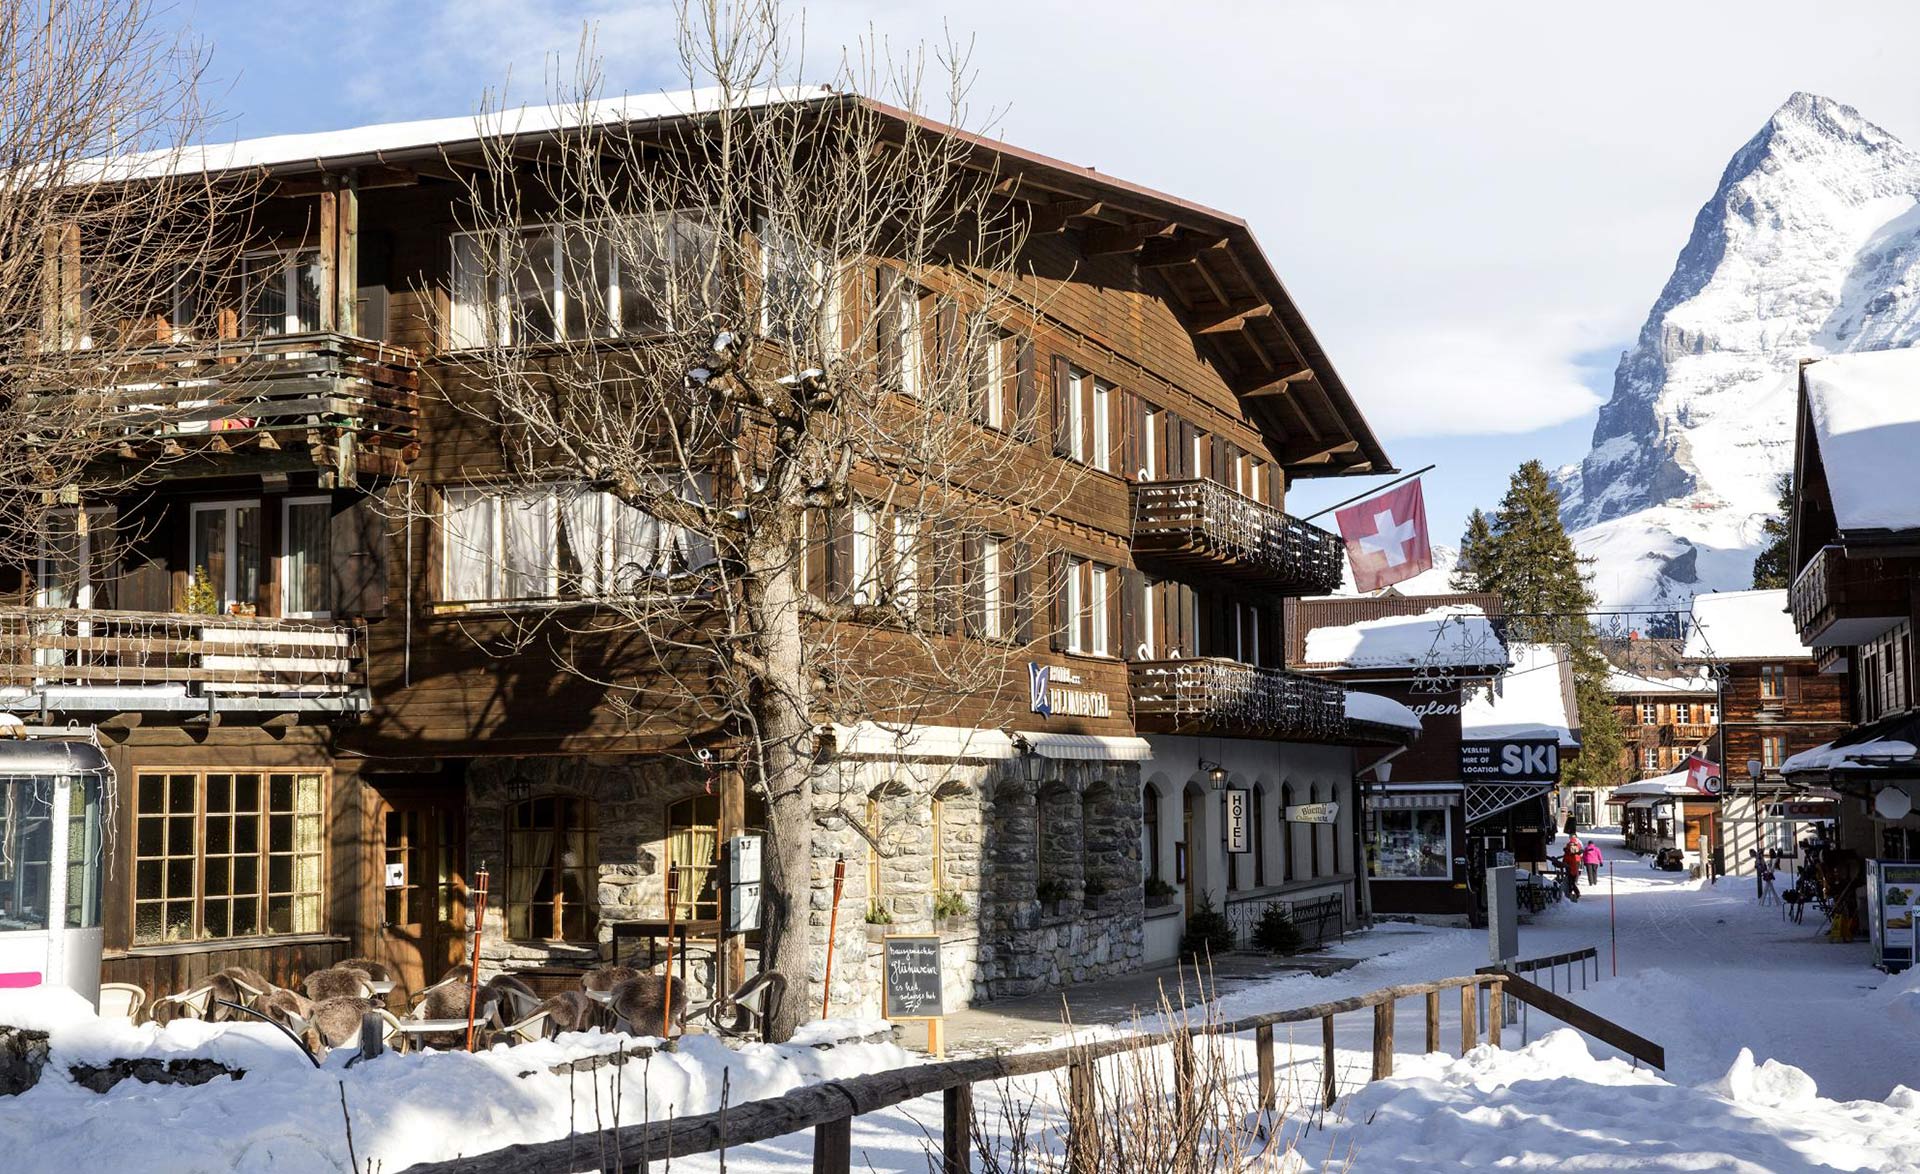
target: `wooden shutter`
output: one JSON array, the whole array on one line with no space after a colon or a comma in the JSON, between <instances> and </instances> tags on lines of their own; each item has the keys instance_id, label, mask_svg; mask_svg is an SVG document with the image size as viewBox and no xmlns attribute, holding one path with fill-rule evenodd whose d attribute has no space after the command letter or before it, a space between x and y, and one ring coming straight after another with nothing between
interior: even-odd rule
<instances>
[{"instance_id":1,"label":"wooden shutter","mask_svg":"<svg viewBox=\"0 0 1920 1174\"><path fill-rule=\"evenodd\" d=\"M1259 648L1258 663L1265 667L1283 667L1284 663L1280 617L1276 609L1269 605L1257 608L1257 624Z\"/></svg>"},{"instance_id":2,"label":"wooden shutter","mask_svg":"<svg viewBox=\"0 0 1920 1174\"><path fill-rule=\"evenodd\" d=\"M1120 616L1120 644L1116 652L1127 660L1143 659L1139 656L1139 646L1148 639L1142 623L1146 593L1152 589L1141 572L1132 568L1123 568L1118 573L1120 585L1118 612Z\"/></svg>"},{"instance_id":3,"label":"wooden shutter","mask_svg":"<svg viewBox=\"0 0 1920 1174\"><path fill-rule=\"evenodd\" d=\"M1106 613L1107 629L1106 638L1108 650L1111 655L1124 659L1132 654L1126 642L1127 633L1124 617L1128 610L1126 605L1130 597L1125 588L1124 572L1117 568L1108 568L1106 576Z\"/></svg>"},{"instance_id":4,"label":"wooden shutter","mask_svg":"<svg viewBox=\"0 0 1920 1174\"><path fill-rule=\"evenodd\" d=\"M1031 547L1025 543L1003 544L1003 559L1011 553L1011 572L1007 577L1011 584L1009 603L1012 620L1011 633L1022 646L1033 641L1034 597L1034 563Z\"/></svg>"},{"instance_id":5,"label":"wooden shutter","mask_svg":"<svg viewBox=\"0 0 1920 1174\"><path fill-rule=\"evenodd\" d=\"M978 639L985 634L985 593L984 537L969 534L961 543L961 604L964 635Z\"/></svg>"},{"instance_id":6,"label":"wooden shutter","mask_svg":"<svg viewBox=\"0 0 1920 1174\"><path fill-rule=\"evenodd\" d=\"M1044 590L1047 601L1048 648L1057 651L1063 650L1066 644L1067 624L1070 620L1066 613L1066 557L1062 551L1047 551L1044 573Z\"/></svg>"},{"instance_id":7,"label":"wooden shutter","mask_svg":"<svg viewBox=\"0 0 1920 1174\"><path fill-rule=\"evenodd\" d=\"M990 420L989 403L991 398L1000 394L999 389L988 387L988 375L991 365L988 360L991 350L1002 345L1000 339L989 322L982 321L976 324L976 332L961 340L967 347L966 361L967 401L970 416L974 423L984 425Z\"/></svg>"},{"instance_id":8,"label":"wooden shutter","mask_svg":"<svg viewBox=\"0 0 1920 1174\"><path fill-rule=\"evenodd\" d=\"M1228 456L1230 447L1224 439L1216 435L1210 435L1204 449L1208 464L1206 475L1222 485L1232 486L1232 477L1228 462Z\"/></svg>"},{"instance_id":9,"label":"wooden shutter","mask_svg":"<svg viewBox=\"0 0 1920 1174\"><path fill-rule=\"evenodd\" d=\"M883 385L898 390L901 386L901 322L897 293L900 277L891 268L880 266L875 269L874 287L876 300L874 316L876 335L875 343L878 374Z\"/></svg>"},{"instance_id":10,"label":"wooden shutter","mask_svg":"<svg viewBox=\"0 0 1920 1174\"><path fill-rule=\"evenodd\" d=\"M1070 572L1073 576L1079 604L1078 611L1070 618L1077 630L1077 646L1083 653L1092 651L1094 644L1094 610L1091 597L1092 587L1092 564L1084 560L1076 564L1069 564Z\"/></svg>"},{"instance_id":11,"label":"wooden shutter","mask_svg":"<svg viewBox=\"0 0 1920 1174\"><path fill-rule=\"evenodd\" d=\"M1038 402L1035 348L1031 339L1023 337L1017 340L1015 358L1015 376L1012 429L1016 439L1024 443L1031 443L1037 440L1037 423Z\"/></svg>"},{"instance_id":12,"label":"wooden shutter","mask_svg":"<svg viewBox=\"0 0 1920 1174\"><path fill-rule=\"evenodd\" d=\"M1068 399L1071 393L1069 382L1069 362L1065 356L1055 355L1052 361L1051 395L1052 399L1052 453L1057 456L1068 456L1071 451L1072 440L1068 431L1069 426Z\"/></svg>"},{"instance_id":13,"label":"wooden shutter","mask_svg":"<svg viewBox=\"0 0 1920 1174\"><path fill-rule=\"evenodd\" d=\"M947 297L936 298L934 317L934 350L926 365L928 370L927 393L930 401L936 401L942 409L968 413L977 419L978 414L973 405L973 386L969 373L974 355L966 349L967 337L962 329L958 307ZM958 385L953 384L957 375Z\"/></svg>"},{"instance_id":14,"label":"wooden shutter","mask_svg":"<svg viewBox=\"0 0 1920 1174\"><path fill-rule=\"evenodd\" d=\"M831 558L830 529L830 511L810 508L803 517L804 554L803 558L805 590L818 599L824 600L830 597L830 578L829 569Z\"/></svg>"},{"instance_id":15,"label":"wooden shutter","mask_svg":"<svg viewBox=\"0 0 1920 1174\"><path fill-rule=\"evenodd\" d=\"M1783 666L1784 680L1784 696L1783 700L1789 704L1798 703L1801 699L1801 680L1800 675L1795 669L1793 665ZM1875 688L1879 683L1875 681Z\"/></svg>"},{"instance_id":16,"label":"wooden shutter","mask_svg":"<svg viewBox=\"0 0 1920 1174\"><path fill-rule=\"evenodd\" d=\"M924 595L921 609L939 633L952 635L959 631L962 608L962 565L966 547L957 537L953 519L938 516L931 527L923 528L918 556L921 565L932 562L931 590Z\"/></svg>"},{"instance_id":17,"label":"wooden shutter","mask_svg":"<svg viewBox=\"0 0 1920 1174\"><path fill-rule=\"evenodd\" d=\"M1198 475L1195 468L1195 451L1196 431L1192 423L1179 417L1172 442L1175 451L1171 454L1173 467L1177 469L1176 479L1183 480L1195 479Z\"/></svg>"},{"instance_id":18,"label":"wooden shutter","mask_svg":"<svg viewBox=\"0 0 1920 1174\"><path fill-rule=\"evenodd\" d=\"M1110 470L1128 480L1137 475L1137 466L1132 463L1133 448L1130 442L1132 417L1131 396L1125 389L1114 388L1107 394L1109 445L1108 462Z\"/></svg>"},{"instance_id":19,"label":"wooden shutter","mask_svg":"<svg viewBox=\"0 0 1920 1174\"><path fill-rule=\"evenodd\" d=\"M827 598L836 603L847 602L851 595L853 586L853 536L852 511L850 507L836 507L826 512L827 578Z\"/></svg>"},{"instance_id":20,"label":"wooden shutter","mask_svg":"<svg viewBox=\"0 0 1920 1174\"><path fill-rule=\"evenodd\" d=\"M1266 502L1277 509L1284 507L1284 480L1277 462L1269 462L1265 465L1266 493Z\"/></svg>"},{"instance_id":21,"label":"wooden shutter","mask_svg":"<svg viewBox=\"0 0 1920 1174\"><path fill-rule=\"evenodd\" d=\"M388 588L387 565L387 531L385 519L369 496L335 495L329 538L333 581L333 611L336 616L359 616L377 618L385 615Z\"/></svg>"}]
</instances>

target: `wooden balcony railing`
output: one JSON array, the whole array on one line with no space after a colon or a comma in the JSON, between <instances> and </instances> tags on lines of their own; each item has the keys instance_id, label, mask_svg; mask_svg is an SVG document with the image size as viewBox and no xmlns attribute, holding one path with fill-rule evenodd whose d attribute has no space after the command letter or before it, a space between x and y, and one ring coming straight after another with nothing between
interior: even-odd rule
<instances>
[{"instance_id":1,"label":"wooden balcony railing","mask_svg":"<svg viewBox=\"0 0 1920 1174\"><path fill-rule=\"evenodd\" d=\"M1866 643L1885 633L1909 615L1909 560L1867 557L1849 558L1839 546L1827 546L1816 553L1795 579L1788 592L1789 608L1802 643L1815 648Z\"/></svg>"},{"instance_id":2,"label":"wooden balcony railing","mask_svg":"<svg viewBox=\"0 0 1920 1174\"><path fill-rule=\"evenodd\" d=\"M1131 668L1131 690L1137 729L1158 733L1216 733L1224 735L1255 735L1303 741L1340 741L1348 735L1344 688L1338 684L1278 669L1258 667L1215 657L1135 663Z\"/></svg>"},{"instance_id":3,"label":"wooden balcony railing","mask_svg":"<svg viewBox=\"0 0 1920 1174\"><path fill-rule=\"evenodd\" d=\"M417 454L420 374L417 359L403 348L332 333L310 333L150 347L97 359L84 350L73 355L74 386L40 388L27 406L72 394L93 397L83 418L118 442L125 459L180 458L192 452L216 457L246 447L266 452L298 452L340 480L400 473ZM87 362L110 362L110 370L85 369Z\"/></svg>"},{"instance_id":4,"label":"wooden balcony railing","mask_svg":"<svg viewBox=\"0 0 1920 1174\"><path fill-rule=\"evenodd\" d=\"M365 707L364 634L358 625L320 621L124 611L0 607L0 709L205 711L211 709L356 711Z\"/></svg>"},{"instance_id":5,"label":"wooden balcony railing","mask_svg":"<svg viewBox=\"0 0 1920 1174\"><path fill-rule=\"evenodd\" d=\"M1325 594L1337 590L1341 582L1342 550L1338 536L1294 518L1272 506L1256 502L1213 480L1136 483L1132 493L1132 538L1135 555L1166 564L1226 576L1285 594Z\"/></svg>"}]
</instances>

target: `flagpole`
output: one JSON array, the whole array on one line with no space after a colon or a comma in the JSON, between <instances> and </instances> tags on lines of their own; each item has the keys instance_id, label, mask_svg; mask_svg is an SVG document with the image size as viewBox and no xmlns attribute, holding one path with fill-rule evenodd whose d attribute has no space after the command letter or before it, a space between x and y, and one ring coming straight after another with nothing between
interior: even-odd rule
<instances>
[{"instance_id":1,"label":"flagpole","mask_svg":"<svg viewBox=\"0 0 1920 1174\"><path fill-rule=\"evenodd\" d=\"M1422 468L1402 475L1393 480L1325 508L1299 520L1308 521L1383 491L1434 469L1437 464L1430 464Z\"/></svg>"}]
</instances>

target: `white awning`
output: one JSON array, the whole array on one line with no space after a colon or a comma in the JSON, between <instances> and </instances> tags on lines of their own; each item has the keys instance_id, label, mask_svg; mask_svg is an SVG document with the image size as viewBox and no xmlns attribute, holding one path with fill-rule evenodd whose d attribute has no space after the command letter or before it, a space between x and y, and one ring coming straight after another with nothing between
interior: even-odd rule
<instances>
[{"instance_id":1,"label":"white awning","mask_svg":"<svg viewBox=\"0 0 1920 1174\"><path fill-rule=\"evenodd\" d=\"M917 725L896 726L868 721L847 725L835 724L825 728L833 735L837 752L844 755L944 759L1007 759L1019 756L1019 750L1005 733L994 729Z\"/></svg>"},{"instance_id":2,"label":"white awning","mask_svg":"<svg viewBox=\"0 0 1920 1174\"><path fill-rule=\"evenodd\" d=\"M1671 799L1656 797L1635 798L1626 804L1627 808L1633 810L1648 809L1668 803Z\"/></svg>"},{"instance_id":3,"label":"white awning","mask_svg":"<svg viewBox=\"0 0 1920 1174\"><path fill-rule=\"evenodd\" d=\"M1412 792L1406 793L1370 794L1366 797L1366 807L1371 810L1443 810L1457 805L1454 792Z\"/></svg>"},{"instance_id":4,"label":"white awning","mask_svg":"<svg viewBox=\"0 0 1920 1174\"><path fill-rule=\"evenodd\" d=\"M1052 759L1143 762L1153 759L1152 747L1146 739L1141 737L1017 731L1013 738L1025 741L1034 753Z\"/></svg>"}]
</instances>

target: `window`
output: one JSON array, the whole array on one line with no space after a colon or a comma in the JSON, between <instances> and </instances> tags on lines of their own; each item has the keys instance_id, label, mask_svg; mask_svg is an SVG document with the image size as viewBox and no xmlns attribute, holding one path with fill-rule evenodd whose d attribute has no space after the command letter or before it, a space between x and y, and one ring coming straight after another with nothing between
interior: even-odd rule
<instances>
[{"instance_id":1,"label":"window","mask_svg":"<svg viewBox=\"0 0 1920 1174\"><path fill-rule=\"evenodd\" d=\"M1704 724L1717 725L1719 718L1718 706L1716 702L1707 702L1702 705L1704 712L1703 720Z\"/></svg>"},{"instance_id":2,"label":"window","mask_svg":"<svg viewBox=\"0 0 1920 1174\"><path fill-rule=\"evenodd\" d=\"M1111 418L1112 386L1104 381L1096 379L1091 383L1091 398L1089 409L1091 424L1091 445L1090 462L1095 467L1104 471L1111 471L1112 459Z\"/></svg>"},{"instance_id":3,"label":"window","mask_svg":"<svg viewBox=\"0 0 1920 1174\"><path fill-rule=\"evenodd\" d=\"M142 772L136 776L134 942L141 944L322 932L325 772L168 772Z\"/></svg>"},{"instance_id":4,"label":"window","mask_svg":"<svg viewBox=\"0 0 1920 1174\"><path fill-rule=\"evenodd\" d=\"M1403 880L1450 880L1452 876L1450 814L1447 809L1393 810L1375 810L1373 833L1369 846L1372 876L1380 879Z\"/></svg>"},{"instance_id":5,"label":"window","mask_svg":"<svg viewBox=\"0 0 1920 1174\"><path fill-rule=\"evenodd\" d=\"M1113 443L1113 415L1118 397L1114 385L1070 364L1063 364L1056 372L1064 371L1064 380L1057 392L1063 399L1058 415L1058 426L1064 433L1056 444L1056 453L1106 471L1112 471Z\"/></svg>"},{"instance_id":6,"label":"window","mask_svg":"<svg viewBox=\"0 0 1920 1174\"><path fill-rule=\"evenodd\" d=\"M1776 771L1787 757L1786 736L1782 734L1768 734L1761 737L1761 762L1764 771Z\"/></svg>"},{"instance_id":7,"label":"window","mask_svg":"<svg viewBox=\"0 0 1920 1174\"><path fill-rule=\"evenodd\" d=\"M283 504L281 583L283 616L326 619L332 612L332 581L330 556L331 500L325 497L289 498Z\"/></svg>"},{"instance_id":8,"label":"window","mask_svg":"<svg viewBox=\"0 0 1920 1174\"><path fill-rule=\"evenodd\" d=\"M43 776L0 780L0 931L48 929L51 912L54 784L51 778ZM73 781L68 815L67 884L64 925L68 928L92 928L100 925L101 831L101 788L97 778Z\"/></svg>"},{"instance_id":9,"label":"window","mask_svg":"<svg viewBox=\"0 0 1920 1174\"><path fill-rule=\"evenodd\" d=\"M1162 473L1160 456L1167 422L1167 413L1150 409L1141 418L1142 435L1140 439L1141 467L1136 472L1140 481L1155 481Z\"/></svg>"},{"instance_id":10,"label":"window","mask_svg":"<svg viewBox=\"0 0 1920 1174\"><path fill-rule=\"evenodd\" d=\"M1010 418L1008 401L1009 379L1015 365L1009 353L1013 338L990 324L976 321L967 340L971 353L968 358L969 384L973 419L993 429L1006 429Z\"/></svg>"},{"instance_id":11,"label":"window","mask_svg":"<svg viewBox=\"0 0 1920 1174\"><path fill-rule=\"evenodd\" d=\"M922 310L923 290L896 275L883 273L882 277L885 299L879 325L883 333L882 348L890 361L886 364L902 395L917 396L922 394L925 370L924 327Z\"/></svg>"},{"instance_id":12,"label":"window","mask_svg":"<svg viewBox=\"0 0 1920 1174\"><path fill-rule=\"evenodd\" d=\"M1109 581L1112 573L1106 568L1097 564L1089 564L1089 590L1088 595L1091 630L1087 651L1094 655L1110 655L1113 650L1108 647L1109 635Z\"/></svg>"},{"instance_id":13,"label":"window","mask_svg":"<svg viewBox=\"0 0 1920 1174\"><path fill-rule=\"evenodd\" d=\"M1116 655L1111 634L1114 617L1112 612L1111 595L1117 572L1109 567L1083 559L1068 557L1060 564L1063 577L1059 598L1062 613L1057 621L1062 631L1062 645L1066 651L1086 655Z\"/></svg>"},{"instance_id":14,"label":"window","mask_svg":"<svg viewBox=\"0 0 1920 1174\"><path fill-rule=\"evenodd\" d=\"M1691 703L1681 702L1674 706L1675 723L1681 725L1693 725L1694 717L1693 707Z\"/></svg>"},{"instance_id":15,"label":"window","mask_svg":"<svg viewBox=\"0 0 1920 1174\"><path fill-rule=\"evenodd\" d=\"M920 520L917 514L897 510L892 517L892 546L887 578L888 594L895 607L901 612L911 614L918 604L917 586L919 579L918 551L920 532Z\"/></svg>"},{"instance_id":16,"label":"window","mask_svg":"<svg viewBox=\"0 0 1920 1174\"><path fill-rule=\"evenodd\" d=\"M677 920L717 918L719 909L717 860L719 848L719 800L717 796L699 795L668 805L666 817L668 866L674 878Z\"/></svg>"},{"instance_id":17,"label":"window","mask_svg":"<svg viewBox=\"0 0 1920 1174\"><path fill-rule=\"evenodd\" d=\"M1651 702L1643 702L1640 706L1641 725L1653 726L1659 724L1658 717L1658 704Z\"/></svg>"},{"instance_id":18,"label":"window","mask_svg":"<svg viewBox=\"0 0 1920 1174\"><path fill-rule=\"evenodd\" d=\"M997 537L987 536L980 541L980 562L977 572L980 603L980 633L987 638L1000 638L1008 633L1003 611L1005 593L1003 589L1003 541Z\"/></svg>"},{"instance_id":19,"label":"window","mask_svg":"<svg viewBox=\"0 0 1920 1174\"><path fill-rule=\"evenodd\" d=\"M1161 824L1160 815L1161 794L1155 785L1149 784L1143 788L1142 797L1143 822L1142 831L1141 859L1143 868L1143 881L1162 877L1159 845Z\"/></svg>"},{"instance_id":20,"label":"window","mask_svg":"<svg viewBox=\"0 0 1920 1174\"><path fill-rule=\"evenodd\" d=\"M447 487L443 492L443 598L458 601L549 599L562 594L590 597L638 591L646 583L705 567L715 558L711 541L693 530L665 523L609 494L571 486L509 491L470 487ZM708 490L704 482L687 487L688 500L704 500Z\"/></svg>"},{"instance_id":21,"label":"window","mask_svg":"<svg viewBox=\"0 0 1920 1174\"><path fill-rule=\"evenodd\" d=\"M317 332L320 328L321 277L318 250L301 251L249 253L242 258L243 303L248 334L275 335Z\"/></svg>"},{"instance_id":22,"label":"window","mask_svg":"<svg viewBox=\"0 0 1920 1174\"><path fill-rule=\"evenodd\" d=\"M253 605L259 597L262 562L259 503L255 501L193 504L191 511L191 566L195 574L203 572L207 583L212 587L223 614L235 604Z\"/></svg>"},{"instance_id":23,"label":"window","mask_svg":"<svg viewBox=\"0 0 1920 1174\"><path fill-rule=\"evenodd\" d=\"M597 886L597 835L590 801L575 796L555 795L527 799L511 804L508 815L508 938L518 941L585 941L592 937L595 923L592 902Z\"/></svg>"},{"instance_id":24,"label":"window","mask_svg":"<svg viewBox=\"0 0 1920 1174\"><path fill-rule=\"evenodd\" d=\"M1088 401L1092 384L1091 376L1077 368L1069 368L1065 422L1067 430L1067 453L1073 460L1085 462L1087 458L1088 440L1086 429L1090 408Z\"/></svg>"},{"instance_id":25,"label":"window","mask_svg":"<svg viewBox=\"0 0 1920 1174\"><path fill-rule=\"evenodd\" d=\"M1079 653L1088 651L1089 635L1087 631L1091 618L1085 615L1087 596L1085 581L1087 564L1085 560L1068 559L1065 564L1064 617L1067 651Z\"/></svg>"},{"instance_id":26,"label":"window","mask_svg":"<svg viewBox=\"0 0 1920 1174\"><path fill-rule=\"evenodd\" d=\"M660 333L682 327L671 319L698 315L711 291L701 289L702 262L711 254L708 229L694 216L676 215L611 219L570 226L530 226L513 232L461 233L453 238L452 347L507 345Z\"/></svg>"},{"instance_id":27,"label":"window","mask_svg":"<svg viewBox=\"0 0 1920 1174\"><path fill-rule=\"evenodd\" d=\"M828 354L837 349L838 303L834 268L826 251L763 221L759 234L761 271L761 330L766 337L790 343L795 351L804 351L818 338Z\"/></svg>"},{"instance_id":28,"label":"window","mask_svg":"<svg viewBox=\"0 0 1920 1174\"><path fill-rule=\"evenodd\" d=\"M1785 665L1767 665L1761 667L1760 696L1763 700L1785 700L1787 693L1787 670Z\"/></svg>"},{"instance_id":29,"label":"window","mask_svg":"<svg viewBox=\"0 0 1920 1174\"><path fill-rule=\"evenodd\" d=\"M850 509L850 544L852 564L852 602L857 605L891 604L902 612L911 612L916 605L919 580L919 515L903 510L888 514L873 506L855 505Z\"/></svg>"},{"instance_id":30,"label":"window","mask_svg":"<svg viewBox=\"0 0 1920 1174\"><path fill-rule=\"evenodd\" d=\"M1657 747L1645 747L1642 753L1642 766L1644 771L1652 772L1659 770L1659 753Z\"/></svg>"}]
</instances>

